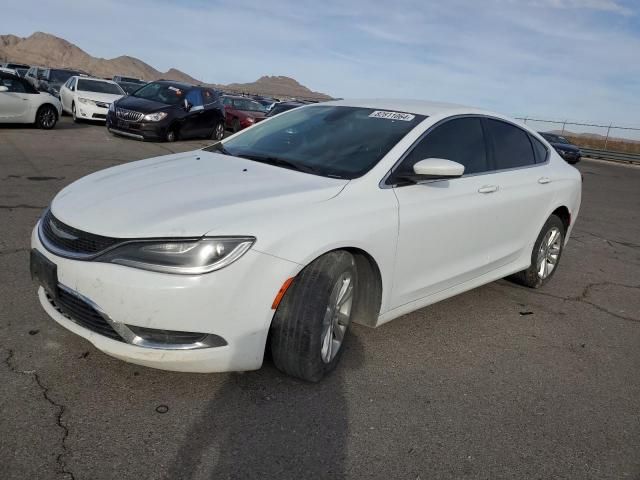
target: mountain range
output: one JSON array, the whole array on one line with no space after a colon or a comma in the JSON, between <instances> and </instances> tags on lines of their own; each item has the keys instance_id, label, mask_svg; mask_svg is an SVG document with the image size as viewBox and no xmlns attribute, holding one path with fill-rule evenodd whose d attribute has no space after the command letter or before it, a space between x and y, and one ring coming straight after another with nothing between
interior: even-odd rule
<instances>
[{"instance_id":1,"label":"mountain range","mask_svg":"<svg viewBox=\"0 0 640 480\"><path fill-rule=\"evenodd\" d=\"M313 91L302 85L292 78L284 76L262 76L257 81L249 83L234 83L227 85L203 82L178 69L172 68L165 72L161 72L150 65L137 58L125 55L109 59L94 57L67 40L47 33L37 32L28 37L20 37L9 34L0 36L0 60L39 66L80 69L95 76L109 78L115 75L130 76L150 81L160 79L174 80L188 83L208 85L229 92L270 95L281 97L322 100L331 99L329 95Z\"/></svg>"}]
</instances>

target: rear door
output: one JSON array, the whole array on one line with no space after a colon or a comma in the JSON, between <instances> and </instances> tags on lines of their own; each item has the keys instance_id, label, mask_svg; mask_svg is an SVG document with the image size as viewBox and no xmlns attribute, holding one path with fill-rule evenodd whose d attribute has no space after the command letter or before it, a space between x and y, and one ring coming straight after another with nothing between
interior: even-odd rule
<instances>
[{"instance_id":1,"label":"rear door","mask_svg":"<svg viewBox=\"0 0 640 480\"><path fill-rule=\"evenodd\" d=\"M399 203L399 235L396 259L396 269L391 303L394 308L439 292L484 274L495 268L495 259L492 254L496 244L501 241L499 205L501 201L490 159L481 117L465 116L448 119L431 128L406 156L396 171L399 174L412 172L413 165L418 161L429 158L442 158L458 162L465 166L465 174L459 178L429 181L418 184L397 185L394 189Z\"/></svg>"},{"instance_id":2,"label":"rear door","mask_svg":"<svg viewBox=\"0 0 640 480\"><path fill-rule=\"evenodd\" d=\"M552 186L553 179L548 162L549 153L544 145L523 128L503 120L486 117L483 121L490 145L492 161L495 171L495 182L503 199L499 206L499 213L501 220L499 227L503 237L502 241L496 245L494 255L507 263L529 253L553 203L554 197Z\"/></svg>"}]
</instances>

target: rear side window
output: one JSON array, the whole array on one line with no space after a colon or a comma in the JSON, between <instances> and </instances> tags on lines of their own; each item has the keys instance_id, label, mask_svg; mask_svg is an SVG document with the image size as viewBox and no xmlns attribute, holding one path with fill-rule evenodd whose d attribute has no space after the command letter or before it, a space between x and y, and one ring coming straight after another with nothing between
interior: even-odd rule
<instances>
[{"instance_id":1,"label":"rear side window","mask_svg":"<svg viewBox=\"0 0 640 480\"><path fill-rule=\"evenodd\" d=\"M20 79L12 75L3 75L0 79L0 85L4 86L8 88L8 92L17 93L25 93L26 91L25 87Z\"/></svg>"},{"instance_id":2,"label":"rear side window","mask_svg":"<svg viewBox=\"0 0 640 480\"><path fill-rule=\"evenodd\" d=\"M532 136L530 136L530 140L533 146L535 157L535 163L544 163L547 158L547 150L545 146L539 140Z\"/></svg>"},{"instance_id":3,"label":"rear side window","mask_svg":"<svg viewBox=\"0 0 640 480\"><path fill-rule=\"evenodd\" d=\"M488 135L492 140L494 157L495 169L499 170L527 166L535 164L534 151L528 133L518 127L502 121L493 119L486 119L486 124Z\"/></svg>"},{"instance_id":4,"label":"rear side window","mask_svg":"<svg viewBox=\"0 0 640 480\"><path fill-rule=\"evenodd\" d=\"M457 162L465 166L464 174L480 173L489 170L486 153L485 139L480 118L456 118L438 126L421 140L405 159L399 173L411 173L415 162L429 158L441 158Z\"/></svg>"}]
</instances>

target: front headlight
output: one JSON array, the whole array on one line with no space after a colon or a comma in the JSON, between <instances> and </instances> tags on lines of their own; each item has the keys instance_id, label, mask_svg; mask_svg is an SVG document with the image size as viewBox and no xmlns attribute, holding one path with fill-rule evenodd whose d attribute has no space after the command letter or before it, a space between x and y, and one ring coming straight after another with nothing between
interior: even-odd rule
<instances>
[{"instance_id":1,"label":"front headlight","mask_svg":"<svg viewBox=\"0 0 640 480\"><path fill-rule=\"evenodd\" d=\"M85 98L79 97L78 99L79 103L88 104L94 104L96 103L92 100Z\"/></svg>"},{"instance_id":2,"label":"front headlight","mask_svg":"<svg viewBox=\"0 0 640 480\"><path fill-rule=\"evenodd\" d=\"M95 261L118 264L141 269L165 273L182 274L203 274L224 268L238 259L249 250L255 241L255 237L207 237L196 240L165 240L134 241L122 245L96 258Z\"/></svg>"},{"instance_id":3,"label":"front headlight","mask_svg":"<svg viewBox=\"0 0 640 480\"><path fill-rule=\"evenodd\" d=\"M148 114L143 117L143 120L148 121L155 122L160 121L166 117L168 113L164 112L155 112L157 113Z\"/></svg>"}]
</instances>

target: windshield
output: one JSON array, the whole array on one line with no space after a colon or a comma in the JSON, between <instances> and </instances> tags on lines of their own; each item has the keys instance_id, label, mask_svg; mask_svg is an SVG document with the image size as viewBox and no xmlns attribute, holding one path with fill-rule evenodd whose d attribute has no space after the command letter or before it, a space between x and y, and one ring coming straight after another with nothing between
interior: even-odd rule
<instances>
[{"instance_id":1,"label":"windshield","mask_svg":"<svg viewBox=\"0 0 640 480\"><path fill-rule=\"evenodd\" d=\"M140 88L143 84L138 83L122 82L118 82L118 84L126 93L131 94Z\"/></svg>"},{"instance_id":2,"label":"windshield","mask_svg":"<svg viewBox=\"0 0 640 480\"><path fill-rule=\"evenodd\" d=\"M186 92L182 86L163 83L150 83L136 91L132 96L170 105L177 105L184 100Z\"/></svg>"},{"instance_id":3,"label":"windshield","mask_svg":"<svg viewBox=\"0 0 640 480\"><path fill-rule=\"evenodd\" d=\"M78 83L77 88L78 91L83 91L100 93L122 95L125 93L122 90L118 85L110 83L95 80L83 79L78 79Z\"/></svg>"},{"instance_id":4,"label":"windshield","mask_svg":"<svg viewBox=\"0 0 640 480\"><path fill-rule=\"evenodd\" d=\"M65 70L51 69L49 72L48 79L50 82L59 83L63 83L67 81L70 77L76 75L80 75L80 72L69 70Z\"/></svg>"},{"instance_id":5,"label":"windshield","mask_svg":"<svg viewBox=\"0 0 640 480\"><path fill-rule=\"evenodd\" d=\"M377 111L375 109L326 105L295 109L257 125L221 143L208 147L207 151L221 151L226 154L242 157L326 176L351 179L359 177L368 171L399 141L426 117L421 115L403 114L392 118L392 113Z\"/></svg>"}]
</instances>

